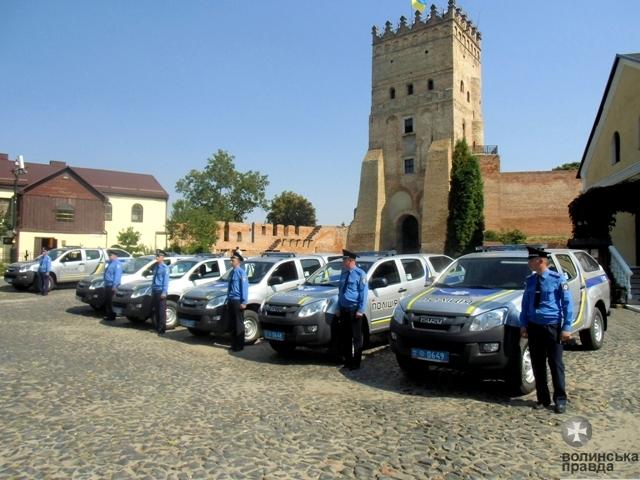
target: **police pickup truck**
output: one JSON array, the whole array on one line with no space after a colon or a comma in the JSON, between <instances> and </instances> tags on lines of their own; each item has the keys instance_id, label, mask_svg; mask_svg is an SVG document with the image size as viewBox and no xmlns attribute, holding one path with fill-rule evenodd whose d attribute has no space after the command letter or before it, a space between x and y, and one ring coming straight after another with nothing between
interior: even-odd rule
<instances>
[{"instance_id":1,"label":"police pickup truck","mask_svg":"<svg viewBox=\"0 0 640 480\"><path fill-rule=\"evenodd\" d=\"M296 288L325 263L323 256L307 255L297 256L292 253L264 253L264 256L247 258L242 264L242 268L246 271L249 283L247 308L244 313L245 333L246 344L254 343L261 335L258 318L258 311L265 300L276 293ZM202 288L193 289L185 293L178 303L178 322L196 336L205 336L211 333L220 334L227 332L227 325L222 313L227 299L228 280L229 272L217 282Z\"/></svg>"},{"instance_id":2,"label":"police pickup truck","mask_svg":"<svg viewBox=\"0 0 640 480\"><path fill-rule=\"evenodd\" d=\"M166 329L174 329L177 325L176 313L178 300L183 293L189 289L215 281L226 271L230 268L230 258L192 257L178 260L169 267L169 275L170 279L166 303ZM117 289L112 302L113 310L118 316L123 315L130 321L134 323L142 323L152 316L152 303L151 280L140 280L120 285Z\"/></svg>"},{"instance_id":3,"label":"police pickup truck","mask_svg":"<svg viewBox=\"0 0 640 480\"><path fill-rule=\"evenodd\" d=\"M519 320L525 278L532 273L529 268L526 250L473 253L460 257L441 274L429 288L402 301L393 314L390 343L401 369L410 374L418 374L423 366L434 365L459 369L473 369L505 379L513 394L526 394L536 388L527 340L520 337ZM574 303L573 333L577 332L583 345L588 349L597 349L602 346L610 307L610 285L604 269L587 252L565 249L550 249L549 268L565 275Z\"/></svg>"},{"instance_id":4,"label":"police pickup truck","mask_svg":"<svg viewBox=\"0 0 640 480\"><path fill-rule=\"evenodd\" d=\"M329 263L313 275L298 289L272 296L264 305L259 315L264 337L276 352L285 355L294 350L297 346L320 347L332 347L335 351L337 339L333 336L331 327L338 305L338 289L340 276L343 268L343 262L340 260ZM441 255L412 254L396 255L391 252L368 252L360 255L356 260L357 266L367 273L369 293L364 315L366 320L363 324L363 337L366 347L370 335L388 331L393 310L401 299L423 289L426 280L444 269L452 260L448 257Z\"/></svg>"}]
</instances>

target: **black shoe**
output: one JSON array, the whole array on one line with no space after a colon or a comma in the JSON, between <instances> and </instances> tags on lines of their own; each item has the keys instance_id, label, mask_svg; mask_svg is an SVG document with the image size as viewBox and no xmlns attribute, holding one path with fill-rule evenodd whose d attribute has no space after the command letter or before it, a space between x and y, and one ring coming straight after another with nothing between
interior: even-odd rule
<instances>
[{"instance_id":1,"label":"black shoe","mask_svg":"<svg viewBox=\"0 0 640 480\"><path fill-rule=\"evenodd\" d=\"M539 410L548 408L551 405L548 403L543 403L537 402L532 408L535 410Z\"/></svg>"},{"instance_id":2,"label":"black shoe","mask_svg":"<svg viewBox=\"0 0 640 480\"><path fill-rule=\"evenodd\" d=\"M558 414L562 414L565 413L566 409L566 404L562 403L558 404L556 404L554 408L554 412Z\"/></svg>"},{"instance_id":3,"label":"black shoe","mask_svg":"<svg viewBox=\"0 0 640 480\"><path fill-rule=\"evenodd\" d=\"M159 331L157 332L158 336L163 336L165 333L165 331Z\"/></svg>"},{"instance_id":4,"label":"black shoe","mask_svg":"<svg viewBox=\"0 0 640 480\"><path fill-rule=\"evenodd\" d=\"M352 371L360 369L360 365L358 364L353 364L348 367L348 368L351 372Z\"/></svg>"}]
</instances>

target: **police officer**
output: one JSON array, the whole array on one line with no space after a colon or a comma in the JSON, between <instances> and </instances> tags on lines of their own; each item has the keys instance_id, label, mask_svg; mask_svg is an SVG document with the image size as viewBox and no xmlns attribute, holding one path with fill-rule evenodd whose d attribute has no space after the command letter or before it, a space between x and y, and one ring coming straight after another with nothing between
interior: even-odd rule
<instances>
[{"instance_id":1,"label":"police officer","mask_svg":"<svg viewBox=\"0 0 640 480\"><path fill-rule=\"evenodd\" d=\"M363 344L362 329L362 320L367 298L368 290L365 272L356 265L357 254L343 249L343 270L341 274L339 285L339 309L338 313L342 355L345 361L345 366L351 370L360 368Z\"/></svg>"},{"instance_id":2,"label":"police officer","mask_svg":"<svg viewBox=\"0 0 640 480\"><path fill-rule=\"evenodd\" d=\"M546 366L547 360L551 371L553 387L554 412L563 414L566 410L565 374L562 356L563 350L562 341L569 340L573 315L573 303L565 276L549 269L548 264L548 252L536 248L528 247L528 265L534 273L526 278L520 318L521 336L528 339L532 365L536 384L537 402L534 409L547 408L551 402L547 381Z\"/></svg>"},{"instance_id":3,"label":"police officer","mask_svg":"<svg viewBox=\"0 0 640 480\"><path fill-rule=\"evenodd\" d=\"M156 264L153 269L152 290L152 310L158 335L164 335L166 328L166 299L168 292L169 280L170 280L168 267L164 262L165 252L161 250L157 250L156 255Z\"/></svg>"},{"instance_id":4,"label":"police officer","mask_svg":"<svg viewBox=\"0 0 640 480\"><path fill-rule=\"evenodd\" d=\"M112 306L112 300L117 288L121 283L122 269L122 264L119 260L116 254L112 251L109 255L109 261L103 275L105 298L105 305L106 315L104 320L111 321L115 320L116 316Z\"/></svg>"},{"instance_id":5,"label":"police officer","mask_svg":"<svg viewBox=\"0 0 640 480\"><path fill-rule=\"evenodd\" d=\"M47 249L43 247L41 255L39 259L38 274L38 284L40 292L44 296L48 295L49 289L49 277L51 269L51 258L49 257Z\"/></svg>"},{"instance_id":6,"label":"police officer","mask_svg":"<svg viewBox=\"0 0 640 480\"><path fill-rule=\"evenodd\" d=\"M229 276L228 285L227 305L228 325L231 336L231 351L241 351L244 347L245 330L244 323L244 311L246 308L248 300L248 278L245 271L240 265L245 259L236 248L231 257L232 270Z\"/></svg>"}]
</instances>

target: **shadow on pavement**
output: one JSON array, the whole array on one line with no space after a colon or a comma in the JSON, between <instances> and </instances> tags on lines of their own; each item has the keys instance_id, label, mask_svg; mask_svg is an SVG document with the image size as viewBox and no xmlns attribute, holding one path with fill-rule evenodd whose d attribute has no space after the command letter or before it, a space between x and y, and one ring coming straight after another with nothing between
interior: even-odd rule
<instances>
[{"instance_id":1,"label":"shadow on pavement","mask_svg":"<svg viewBox=\"0 0 640 480\"><path fill-rule=\"evenodd\" d=\"M91 306L87 305L79 305L71 307L66 309L66 312L75 315L94 318L101 318L104 316L103 312L95 311Z\"/></svg>"}]
</instances>

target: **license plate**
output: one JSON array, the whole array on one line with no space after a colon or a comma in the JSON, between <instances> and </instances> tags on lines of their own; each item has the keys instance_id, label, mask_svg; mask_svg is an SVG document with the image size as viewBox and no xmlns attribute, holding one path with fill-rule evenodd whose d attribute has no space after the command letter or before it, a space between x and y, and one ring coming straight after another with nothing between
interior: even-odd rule
<instances>
[{"instance_id":1,"label":"license plate","mask_svg":"<svg viewBox=\"0 0 640 480\"><path fill-rule=\"evenodd\" d=\"M116 316L120 316L123 315L123 308L114 306L112 306L112 309L114 313Z\"/></svg>"},{"instance_id":2,"label":"license plate","mask_svg":"<svg viewBox=\"0 0 640 480\"><path fill-rule=\"evenodd\" d=\"M442 363L449 363L449 352L427 350L425 349L411 348L411 358L427 361Z\"/></svg>"},{"instance_id":3,"label":"license plate","mask_svg":"<svg viewBox=\"0 0 640 480\"><path fill-rule=\"evenodd\" d=\"M263 330L263 337L268 340L272 340L283 341L285 340L285 333L280 331Z\"/></svg>"},{"instance_id":4,"label":"license plate","mask_svg":"<svg viewBox=\"0 0 640 480\"><path fill-rule=\"evenodd\" d=\"M179 322L182 326L192 328L196 327L197 323L195 320L181 319L179 319Z\"/></svg>"}]
</instances>

